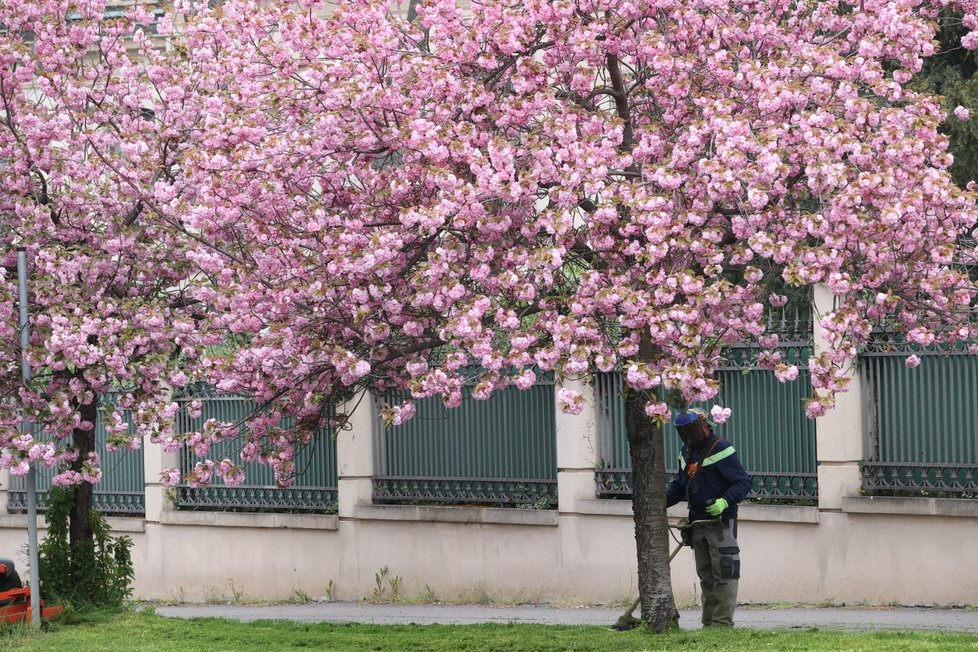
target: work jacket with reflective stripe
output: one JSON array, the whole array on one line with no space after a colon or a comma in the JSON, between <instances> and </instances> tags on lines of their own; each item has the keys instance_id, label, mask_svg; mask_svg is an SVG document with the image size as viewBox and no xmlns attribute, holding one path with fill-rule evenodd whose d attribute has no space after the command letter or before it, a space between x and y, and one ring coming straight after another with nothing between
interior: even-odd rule
<instances>
[{"instance_id":1,"label":"work jacket with reflective stripe","mask_svg":"<svg viewBox=\"0 0 978 652\"><path fill-rule=\"evenodd\" d=\"M730 505L721 515L724 522L737 517L737 504L745 498L751 489L751 481L732 445L726 440L712 434L699 447L690 449L684 445L680 454L680 470L667 487L667 505L671 506L683 500L688 501L690 521L711 518L706 511L707 504L712 500L723 497Z\"/></svg>"}]
</instances>

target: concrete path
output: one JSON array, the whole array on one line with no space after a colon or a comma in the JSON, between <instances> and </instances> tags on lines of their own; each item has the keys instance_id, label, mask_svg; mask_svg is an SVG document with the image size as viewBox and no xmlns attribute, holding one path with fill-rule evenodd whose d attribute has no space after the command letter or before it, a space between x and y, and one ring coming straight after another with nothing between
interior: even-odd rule
<instances>
[{"instance_id":1,"label":"concrete path","mask_svg":"<svg viewBox=\"0 0 978 652\"><path fill-rule=\"evenodd\" d=\"M523 623L563 625L588 625L611 626L622 613L620 609L595 608L569 608L559 609L546 606L501 607L477 605L386 605L362 603L339 602L296 605L185 605L156 607L156 613L167 617L188 618L226 618L244 621L267 620L289 620L305 622L353 622L375 624L444 624ZM885 630L945 631L978 634L978 610L962 609L898 608L804 608L764 609L741 607L736 614L736 626L748 628L811 628L854 631ZM682 610L680 623L683 628L695 629L700 627L698 610Z\"/></svg>"}]
</instances>

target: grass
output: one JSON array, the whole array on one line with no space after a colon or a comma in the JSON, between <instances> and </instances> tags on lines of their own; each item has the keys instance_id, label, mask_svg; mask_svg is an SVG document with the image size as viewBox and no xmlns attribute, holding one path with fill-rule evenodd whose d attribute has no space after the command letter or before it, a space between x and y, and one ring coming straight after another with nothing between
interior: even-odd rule
<instances>
[{"instance_id":1,"label":"grass","mask_svg":"<svg viewBox=\"0 0 978 652\"><path fill-rule=\"evenodd\" d=\"M889 651L912 650L978 650L978 637L960 634L880 632L849 633L811 630L706 630L678 631L656 636L637 631L618 633L602 627L571 627L493 624L464 626L418 625L394 626L351 624L317 624L271 621L248 623L217 619L178 620L161 617L149 611L116 613L70 614L66 620L47 624L39 633L19 625L0 630L0 649L22 652L100 651L211 652L260 649L264 652L280 650L394 651L500 651L555 652L725 650L870 650Z\"/></svg>"}]
</instances>

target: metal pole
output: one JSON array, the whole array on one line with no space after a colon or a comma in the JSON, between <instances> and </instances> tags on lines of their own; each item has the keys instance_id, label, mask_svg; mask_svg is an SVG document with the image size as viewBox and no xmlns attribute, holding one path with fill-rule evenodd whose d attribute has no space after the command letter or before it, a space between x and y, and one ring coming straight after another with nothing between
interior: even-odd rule
<instances>
[{"instance_id":1,"label":"metal pole","mask_svg":"<svg viewBox=\"0 0 978 652\"><path fill-rule=\"evenodd\" d=\"M41 621L37 520L36 473L34 464L30 464L26 478L27 507L28 511L28 536L31 625L35 628L40 627ZM21 246L17 251L17 256L19 291L19 313L20 337L22 364L22 377L25 387L30 379L31 371L27 356L29 345L29 324L26 255L25 249ZM26 434L33 434L33 425L28 418L25 408L23 419L23 429Z\"/></svg>"}]
</instances>

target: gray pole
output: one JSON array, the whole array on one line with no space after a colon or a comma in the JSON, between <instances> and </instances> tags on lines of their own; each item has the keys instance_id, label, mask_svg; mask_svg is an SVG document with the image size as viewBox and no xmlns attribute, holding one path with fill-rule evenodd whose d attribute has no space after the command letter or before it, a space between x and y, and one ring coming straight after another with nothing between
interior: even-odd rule
<instances>
[{"instance_id":1,"label":"gray pole","mask_svg":"<svg viewBox=\"0 0 978 652\"><path fill-rule=\"evenodd\" d=\"M28 516L28 536L31 625L35 628L40 627L41 621L37 522L36 475L34 464L30 464L26 478L26 485ZM22 362L22 377L25 387L32 376L27 356L29 345L29 325L26 256L26 250L21 246L17 251L19 294L20 338ZM33 434L33 425L28 418L25 410L23 418L23 431L28 434Z\"/></svg>"}]
</instances>

